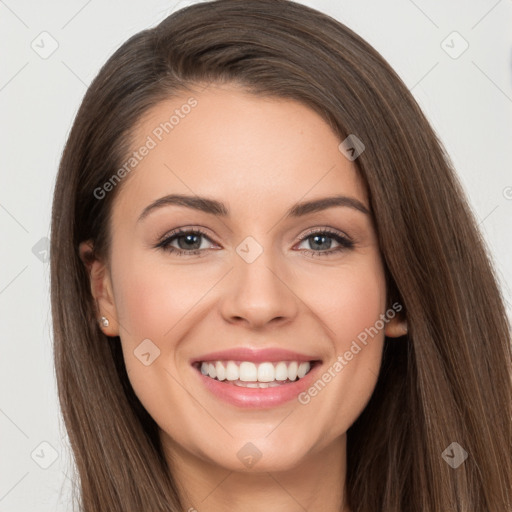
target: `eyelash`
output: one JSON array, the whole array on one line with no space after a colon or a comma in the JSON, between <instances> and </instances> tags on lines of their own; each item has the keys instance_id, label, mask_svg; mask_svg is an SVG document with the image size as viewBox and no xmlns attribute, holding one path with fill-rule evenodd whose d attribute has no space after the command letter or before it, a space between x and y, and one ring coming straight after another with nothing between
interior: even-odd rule
<instances>
[{"instance_id":1,"label":"eyelash","mask_svg":"<svg viewBox=\"0 0 512 512\"><path fill-rule=\"evenodd\" d=\"M301 250L312 256L329 256L354 247L354 243L348 238L329 228L313 229L307 233L296 242L301 243L314 235L328 236L328 238L333 238L340 246L332 250L322 251L315 251L308 249ZM179 256L193 256L205 252L205 249L186 250L180 249L170 246L173 241L185 235L198 235L210 240L207 234L199 228L193 229L179 229L170 233L158 243L155 247Z\"/></svg>"}]
</instances>

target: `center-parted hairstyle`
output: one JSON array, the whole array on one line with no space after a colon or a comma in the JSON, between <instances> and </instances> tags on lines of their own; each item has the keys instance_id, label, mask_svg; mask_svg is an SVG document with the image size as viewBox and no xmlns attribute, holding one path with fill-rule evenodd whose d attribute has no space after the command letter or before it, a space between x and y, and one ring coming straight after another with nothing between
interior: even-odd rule
<instances>
[{"instance_id":1,"label":"center-parted hairstyle","mask_svg":"<svg viewBox=\"0 0 512 512\"><path fill-rule=\"evenodd\" d=\"M191 504L181 503L177 484L160 446L157 426L137 398L127 377L119 338L107 338L98 326L98 315L86 269L79 258L78 243L89 239L95 244L93 257L108 261L112 207L129 175L101 200L93 193L115 174L133 150L133 132L144 114L161 101L214 84L237 84L253 94L298 100L318 113L342 140L354 133L366 147L354 163L366 185L387 279L388 297L402 303L409 327L408 336L386 340L381 370L373 397L348 433L346 493L352 512L504 512L512 506L511 358L510 331L496 279L477 226L444 149L406 86L377 51L343 24L311 8L286 0L220 0L192 5L169 16L157 26L134 35L114 53L91 84L81 104L63 154L55 186L51 236L51 287L56 373L60 403L77 470L79 511L90 512L185 511ZM454 470L441 455L455 441L469 454L467 460Z\"/></svg>"}]
</instances>

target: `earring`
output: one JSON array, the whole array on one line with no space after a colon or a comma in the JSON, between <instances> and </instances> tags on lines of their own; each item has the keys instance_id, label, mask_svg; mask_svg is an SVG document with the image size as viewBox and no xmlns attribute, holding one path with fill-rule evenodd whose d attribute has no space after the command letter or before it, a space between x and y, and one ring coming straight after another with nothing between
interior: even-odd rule
<instances>
[{"instance_id":1,"label":"earring","mask_svg":"<svg viewBox=\"0 0 512 512\"><path fill-rule=\"evenodd\" d=\"M100 321L103 327L108 327L109 325L109 320L104 316L103 315L100 319Z\"/></svg>"}]
</instances>

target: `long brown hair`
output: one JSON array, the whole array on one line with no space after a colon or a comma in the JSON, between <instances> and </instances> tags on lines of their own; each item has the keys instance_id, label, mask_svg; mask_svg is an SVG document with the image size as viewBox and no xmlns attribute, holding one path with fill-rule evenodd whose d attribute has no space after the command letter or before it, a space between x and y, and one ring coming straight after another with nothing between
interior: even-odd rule
<instances>
[{"instance_id":1,"label":"long brown hair","mask_svg":"<svg viewBox=\"0 0 512 512\"><path fill-rule=\"evenodd\" d=\"M510 330L495 275L474 219L442 145L406 86L377 51L343 24L315 10L287 0L221 0L196 4L172 14L157 26L134 35L114 53L91 84L80 107L62 157L54 193L51 239L51 289L57 382L60 402L78 473L80 511L176 511L185 509L159 443L157 426L136 397L126 374L119 338L107 338L99 328L88 276L77 250L80 241L93 240L95 257L108 259L110 211L123 182L100 200L93 192L112 177L129 155L132 131L149 107L195 85L213 82L239 84L252 93L294 99L314 109L342 139L354 133L366 147L355 163L366 184L388 280L389 294L403 305L409 328L407 337L386 340L381 371L372 399L347 434L347 495L352 512L470 511L503 512L512 508L511 353ZM441 455L455 441L469 454L467 460L454 470Z\"/></svg>"}]
</instances>

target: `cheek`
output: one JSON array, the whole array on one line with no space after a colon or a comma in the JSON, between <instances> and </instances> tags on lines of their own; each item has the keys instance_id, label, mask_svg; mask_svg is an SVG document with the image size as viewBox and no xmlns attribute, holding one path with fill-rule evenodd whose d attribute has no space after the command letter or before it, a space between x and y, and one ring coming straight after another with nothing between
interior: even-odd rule
<instances>
[{"instance_id":1,"label":"cheek","mask_svg":"<svg viewBox=\"0 0 512 512\"><path fill-rule=\"evenodd\" d=\"M161 410L168 410L164 400L171 398L172 403L177 397L173 395L179 393L180 389L176 382L177 361L181 358L181 341L186 334L202 305L202 301L218 278L215 274L215 269L211 269L206 272L197 272L175 264L172 269L165 261L156 262L150 258L127 254L112 261L112 273L116 310L120 327L120 334L125 364L132 385L137 395L148 411L155 418L159 417Z\"/></svg>"},{"instance_id":2,"label":"cheek","mask_svg":"<svg viewBox=\"0 0 512 512\"><path fill-rule=\"evenodd\" d=\"M182 325L186 324L188 313L201 296L201 287L198 281L190 280L190 273L181 272L177 269L171 271L165 264L156 265L135 256L119 257L112 265L112 277L115 284L114 293L124 360L129 379L135 393L147 411L163 429L169 420L168 413L180 400L180 386L176 383L179 379L174 361L181 336Z\"/></svg>"},{"instance_id":3,"label":"cheek","mask_svg":"<svg viewBox=\"0 0 512 512\"><path fill-rule=\"evenodd\" d=\"M383 268L377 257L365 261L365 265L340 268L334 279L322 281L323 285L321 290L316 288L316 292L311 301L319 318L328 329L323 329L330 338L331 348L331 356L325 363L323 372L319 378L299 400L322 425L329 425L330 436L336 436L346 431L358 417L368 402L375 388L380 368L384 338L384 333L381 317L386 311L386 289Z\"/></svg>"},{"instance_id":4,"label":"cheek","mask_svg":"<svg viewBox=\"0 0 512 512\"><path fill-rule=\"evenodd\" d=\"M380 260L375 257L364 261L364 265L348 266L341 267L329 276L319 281L320 285L309 287L309 305L328 328L327 333L335 343L337 351L341 350L367 328L373 325L385 311L386 287L383 270ZM305 294L306 289L301 293Z\"/></svg>"},{"instance_id":5,"label":"cheek","mask_svg":"<svg viewBox=\"0 0 512 512\"><path fill-rule=\"evenodd\" d=\"M363 394L368 394L372 388L380 367L384 336L383 324L381 319L386 307L386 288L383 270L380 261L375 261L364 270L345 277L345 285L339 295L338 313L332 319L336 342L336 353L343 356L345 377L353 380L353 389L359 388Z\"/></svg>"},{"instance_id":6,"label":"cheek","mask_svg":"<svg viewBox=\"0 0 512 512\"><path fill-rule=\"evenodd\" d=\"M189 313L211 286L208 276L200 277L177 266L171 269L165 264L156 265L149 261L130 261L124 258L113 271L113 279L116 284L114 291L118 318L124 337L135 342L140 339L150 338L170 340L169 336L175 325Z\"/></svg>"}]
</instances>

